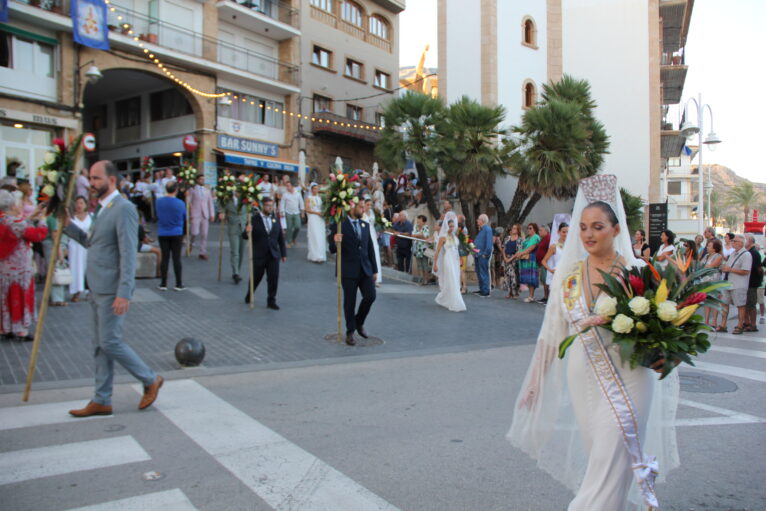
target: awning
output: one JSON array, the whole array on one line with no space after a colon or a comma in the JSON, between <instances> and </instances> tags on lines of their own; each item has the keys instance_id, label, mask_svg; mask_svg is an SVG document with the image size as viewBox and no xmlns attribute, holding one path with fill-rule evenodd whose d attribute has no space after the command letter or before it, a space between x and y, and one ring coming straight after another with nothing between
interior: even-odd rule
<instances>
[{"instance_id":1,"label":"awning","mask_svg":"<svg viewBox=\"0 0 766 511\"><path fill-rule=\"evenodd\" d=\"M225 163L277 171L290 172L299 172L299 166L297 162L293 162L269 159L252 157L219 149L215 151L223 154Z\"/></svg>"}]
</instances>

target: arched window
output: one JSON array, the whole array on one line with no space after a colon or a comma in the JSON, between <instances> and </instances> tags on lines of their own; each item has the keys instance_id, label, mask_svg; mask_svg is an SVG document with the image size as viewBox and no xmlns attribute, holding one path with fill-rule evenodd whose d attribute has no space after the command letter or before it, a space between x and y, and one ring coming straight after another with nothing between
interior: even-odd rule
<instances>
[{"instance_id":1,"label":"arched window","mask_svg":"<svg viewBox=\"0 0 766 511\"><path fill-rule=\"evenodd\" d=\"M537 48L537 29L536 25L534 21L531 17L527 16L522 21L522 44L533 48Z\"/></svg>"},{"instance_id":2,"label":"arched window","mask_svg":"<svg viewBox=\"0 0 766 511\"><path fill-rule=\"evenodd\" d=\"M353 2L348 1L344 1L341 5L341 19L351 24L359 27L363 27L363 20L362 11L361 7L357 4Z\"/></svg>"},{"instance_id":3,"label":"arched window","mask_svg":"<svg viewBox=\"0 0 766 511\"><path fill-rule=\"evenodd\" d=\"M369 32L374 35L385 40L389 40L389 27L387 21L378 15L374 15L369 17Z\"/></svg>"},{"instance_id":4,"label":"arched window","mask_svg":"<svg viewBox=\"0 0 766 511\"><path fill-rule=\"evenodd\" d=\"M311 5L319 8L327 12L333 13L333 0L311 0Z\"/></svg>"},{"instance_id":5,"label":"arched window","mask_svg":"<svg viewBox=\"0 0 766 511\"><path fill-rule=\"evenodd\" d=\"M534 107L536 102L536 88L534 82L530 80L524 81L523 90L523 109L529 109Z\"/></svg>"}]
</instances>

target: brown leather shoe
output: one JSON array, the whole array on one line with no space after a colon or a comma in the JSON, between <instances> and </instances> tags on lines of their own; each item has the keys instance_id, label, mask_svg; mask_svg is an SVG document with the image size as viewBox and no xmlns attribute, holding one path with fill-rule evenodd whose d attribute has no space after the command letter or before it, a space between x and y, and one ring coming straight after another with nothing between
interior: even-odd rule
<instances>
[{"instance_id":1,"label":"brown leather shoe","mask_svg":"<svg viewBox=\"0 0 766 511\"><path fill-rule=\"evenodd\" d=\"M356 340L353 332L348 332L345 341L347 345L351 346L355 346L356 344Z\"/></svg>"},{"instance_id":2,"label":"brown leather shoe","mask_svg":"<svg viewBox=\"0 0 766 511\"><path fill-rule=\"evenodd\" d=\"M158 395L159 390L164 382L164 378L158 375L154 382L150 385L144 387L144 393L138 407L140 411L152 405L156 399Z\"/></svg>"},{"instance_id":3,"label":"brown leather shoe","mask_svg":"<svg viewBox=\"0 0 766 511\"><path fill-rule=\"evenodd\" d=\"M70 410L69 414L75 417L82 418L97 415L112 415L112 405L105 405L97 403L90 401L84 408L80 409Z\"/></svg>"}]
</instances>

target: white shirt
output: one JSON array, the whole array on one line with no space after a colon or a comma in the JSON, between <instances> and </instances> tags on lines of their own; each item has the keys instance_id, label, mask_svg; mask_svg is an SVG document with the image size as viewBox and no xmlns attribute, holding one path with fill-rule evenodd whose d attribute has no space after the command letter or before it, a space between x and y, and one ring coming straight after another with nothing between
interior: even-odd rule
<instances>
[{"instance_id":1,"label":"white shirt","mask_svg":"<svg viewBox=\"0 0 766 511\"><path fill-rule=\"evenodd\" d=\"M261 183L261 193L262 197L272 197L273 185L271 182L265 182L265 181Z\"/></svg>"},{"instance_id":2,"label":"white shirt","mask_svg":"<svg viewBox=\"0 0 766 511\"><path fill-rule=\"evenodd\" d=\"M723 249L723 254L725 258L728 258L731 254L735 252L735 249L732 247L728 247L728 248L724 246Z\"/></svg>"},{"instance_id":3,"label":"white shirt","mask_svg":"<svg viewBox=\"0 0 766 511\"><path fill-rule=\"evenodd\" d=\"M165 177L160 179L159 182L160 191L159 192L159 196L165 196L167 192L166 190L166 186L168 182L172 181L176 181L176 177L174 176L170 176L172 177Z\"/></svg>"},{"instance_id":4,"label":"white shirt","mask_svg":"<svg viewBox=\"0 0 766 511\"><path fill-rule=\"evenodd\" d=\"M113 192L106 197L100 200L99 199L99 204L103 210L115 197L120 195L119 191L116 188Z\"/></svg>"},{"instance_id":5,"label":"white shirt","mask_svg":"<svg viewBox=\"0 0 766 511\"><path fill-rule=\"evenodd\" d=\"M267 233L270 233L273 226L273 220L271 216L267 215L261 214L264 225Z\"/></svg>"},{"instance_id":6,"label":"white shirt","mask_svg":"<svg viewBox=\"0 0 766 511\"><path fill-rule=\"evenodd\" d=\"M304 204L301 192L295 188L292 193L287 191L284 192L281 199L279 208L280 214L288 214L292 215L299 214L304 208Z\"/></svg>"}]
</instances>

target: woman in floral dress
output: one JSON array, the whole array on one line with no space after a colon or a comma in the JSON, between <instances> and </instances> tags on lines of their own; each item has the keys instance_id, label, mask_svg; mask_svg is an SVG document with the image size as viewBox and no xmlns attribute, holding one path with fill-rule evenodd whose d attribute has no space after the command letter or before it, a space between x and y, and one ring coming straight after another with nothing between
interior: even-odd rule
<instances>
[{"instance_id":1,"label":"woman in floral dress","mask_svg":"<svg viewBox=\"0 0 766 511\"><path fill-rule=\"evenodd\" d=\"M505 278L505 282L508 292L506 298L517 299L519 296L519 275L518 260L513 258L520 249L523 242L522 229L521 224L514 224L511 228L509 236L506 237L503 249L503 257Z\"/></svg>"}]
</instances>

